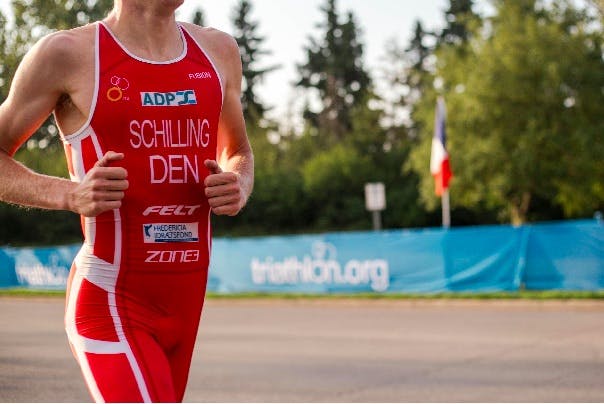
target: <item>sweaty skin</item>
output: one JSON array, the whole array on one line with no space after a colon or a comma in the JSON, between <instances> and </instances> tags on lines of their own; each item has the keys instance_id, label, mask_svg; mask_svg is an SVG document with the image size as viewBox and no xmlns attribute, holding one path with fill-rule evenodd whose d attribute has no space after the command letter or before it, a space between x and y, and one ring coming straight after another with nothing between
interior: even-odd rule
<instances>
[{"instance_id":1,"label":"sweaty skin","mask_svg":"<svg viewBox=\"0 0 604 404\"><path fill-rule=\"evenodd\" d=\"M93 398L99 402L182 401L206 286L211 243L209 214L236 215L244 206L253 188L253 155L247 138L240 101L242 67L236 41L220 31L175 21L174 12L182 0L116 0L113 12L102 22L52 34L39 41L28 53L16 72L7 100L0 106L0 200L25 206L69 210L81 215L85 242L73 265L68 285L65 324L71 346ZM65 146L71 180L39 175L12 159L16 151L53 112Z\"/></svg>"}]
</instances>

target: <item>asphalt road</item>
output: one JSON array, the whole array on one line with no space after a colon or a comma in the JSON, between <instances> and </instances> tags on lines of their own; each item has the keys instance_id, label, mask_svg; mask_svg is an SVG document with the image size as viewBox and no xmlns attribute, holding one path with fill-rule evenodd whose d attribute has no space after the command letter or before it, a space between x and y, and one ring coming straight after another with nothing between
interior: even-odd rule
<instances>
[{"instance_id":1,"label":"asphalt road","mask_svg":"<svg viewBox=\"0 0 604 404\"><path fill-rule=\"evenodd\" d=\"M604 301L548 302L509 301L505 302L441 300L430 301L308 300L218 300L207 301L185 399L189 402L604 402ZM1 298L0 303L0 402L91 402L75 361L71 355L62 325L63 300L54 298Z\"/></svg>"}]
</instances>

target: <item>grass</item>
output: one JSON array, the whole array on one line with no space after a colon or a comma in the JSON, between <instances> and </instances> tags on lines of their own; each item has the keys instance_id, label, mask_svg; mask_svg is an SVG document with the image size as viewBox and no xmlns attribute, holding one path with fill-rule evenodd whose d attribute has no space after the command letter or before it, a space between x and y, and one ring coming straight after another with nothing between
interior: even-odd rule
<instances>
[{"instance_id":1,"label":"grass","mask_svg":"<svg viewBox=\"0 0 604 404\"><path fill-rule=\"evenodd\" d=\"M386 293L382 294L374 293L344 294L310 294L288 293L238 293L232 294L208 293L207 298L212 299L289 299L293 300L312 299L356 299L379 300L402 300L425 299L459 299L482 300L512 300L516 299L535 300L599 300L604 299L604 290L596 291L563 291L551 290L549 291L490 292L471 293L467 292L431 293ZM17 297L65 297L65 292L61 290L35 290L19 288L13 289L0 289L0 296Z\"/></svg>"},{"instance_id":2,"label":"grass","mask_svg":"<svg viewBox=\"0 0 604 404\"><path fill-rule=\"evenodd\" d=\"M36 290L20 288L9 288L7 289L0 289L0 296L17 297L65 297L65 291L61 290Z\"/></svg>"},{"instance_id":3,"label":"grass","mask_svg":"<svg viewBox=\"0 0 604 404\"><path fill-rule=\"evenodd\" d=\"M208 298L219 299L252 299L257 298L300 299L352 299L385 300L452 299L497 300L505 299L550 300L573 300L577 299L588 300L597 300L604 299L604 290L600 291L537 291L503 292L473 293L468 292L428 293L369 293L347 294L340 293L328 294L309 294L287 293L244 293L230 294L208 293Z\"/></svg>"}]
</instances>

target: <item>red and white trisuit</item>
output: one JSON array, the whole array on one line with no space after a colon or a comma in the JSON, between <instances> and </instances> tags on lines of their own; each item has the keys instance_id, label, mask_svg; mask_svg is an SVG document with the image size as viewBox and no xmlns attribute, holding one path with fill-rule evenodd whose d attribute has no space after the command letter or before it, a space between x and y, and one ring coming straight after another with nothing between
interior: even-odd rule
<instances>
[{"instance_id":1,"label":"red and white trisuit","mask_svg":"<svg viewBox=\"0 0 604 404\"><path fill-rule=\"evenodd\" d=\"M182 401L205 294L211 245L210 210L204 191L204 180L209 173L203 160L216 158L217 128L223 100L221 77L208 55L183 26L179 25L183 48L182 55L164 63L145 60L129 52L103 23L96 23L95 91L88 122L77 132L63 137L71 180L80 181L108 150L125 154L125 159L112 163L127 170L129 184L121 208L106 212L94 218L81 218L85 241L73 264L68 289L65 322L70 343L94 400L98 402L133 402Z\"/></svg>"}]
</instances>

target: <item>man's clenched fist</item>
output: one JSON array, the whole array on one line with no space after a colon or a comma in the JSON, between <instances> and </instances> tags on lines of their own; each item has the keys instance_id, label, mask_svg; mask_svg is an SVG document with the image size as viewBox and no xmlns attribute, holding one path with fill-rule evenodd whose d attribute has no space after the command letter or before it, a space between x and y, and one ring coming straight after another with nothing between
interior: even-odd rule
<instances>
[{"instance_id":1,"label":"man's clenched fist","mask_svg":"<svg viewBox=\"0 0 604 404\"><path fill-rule=\"evenodd\" d=\"M223 215L234 216L238 214L245 204L245 197L241 186L239 174L231 172L223 172L218 163L214 160L206 160L204 163L210 172L210 175L206 178L204 183L205 187L205 194L208 199L210 207L215 215Z\"/></svg>"},{"instance_id":2,"label":"man's clenched fist","mask_svg":"<svg viewBox=\"0 0 604 404\"><path fill-rule=\"evenodd\" d=\"M124 195L124 191L128 188L127 171L121 167L111 167L111 162L122 160L125 154L109 151L102 157L86 175L82 181L76 187L70 196L71 206L71 210L86 217L95 217L106 211L120 208Z\"/></svg>"}]
</instances>

